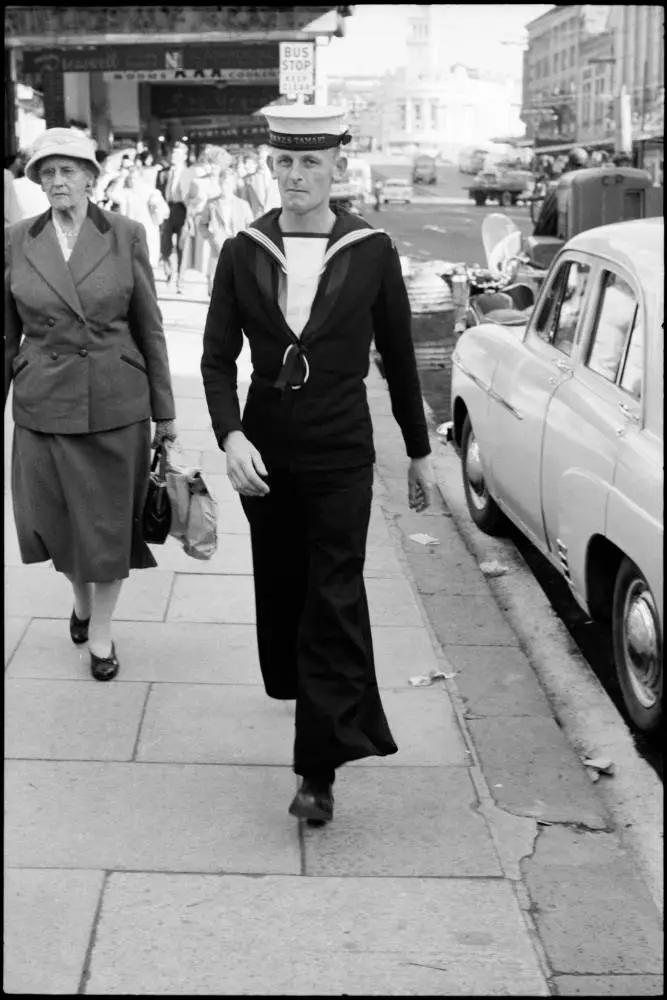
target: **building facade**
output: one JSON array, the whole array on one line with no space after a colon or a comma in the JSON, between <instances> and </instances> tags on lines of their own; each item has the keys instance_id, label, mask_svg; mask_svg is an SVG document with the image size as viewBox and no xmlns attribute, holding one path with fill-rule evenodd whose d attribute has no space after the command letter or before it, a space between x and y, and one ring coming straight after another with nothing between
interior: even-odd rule
<instances>
[{"instance_id":1,"label":"building facade","mask_svg":"<svg viewBox=\"0 0 667 1000\"><path fill-rule=\"evenodd\" d=\"M542 151L563 152L577 143L589 148L612 150L628 144L634 149L635 162L657 173L661 159L664 127L664 9L658 6L596 5L557 5L527 25L528 47L524 54L523 98L521 116L526 126L526 136ZM630 137L621 136L622 106L629 101Z\"/></svg>"},{"instance_id":2,"label":"building facade","mask_svg":"<svg viewBox=\"0 0 667 1000\"><path fill-rule=\"evenodd\" d=\"M101 149L108 150L122 142L142 140L155 151L161 136L169 142L186 135L193 141L254 142L266 140L265 124L253 116L264 105L279 99L279 41L315 41L344 33L344 19L353 12L353 7L46 7L10 6L5 8L5 146L12 152L18 144L17 85L22 84L43 95L45 127L75 124L89 131Z\"/></svg>"}]
</instances>

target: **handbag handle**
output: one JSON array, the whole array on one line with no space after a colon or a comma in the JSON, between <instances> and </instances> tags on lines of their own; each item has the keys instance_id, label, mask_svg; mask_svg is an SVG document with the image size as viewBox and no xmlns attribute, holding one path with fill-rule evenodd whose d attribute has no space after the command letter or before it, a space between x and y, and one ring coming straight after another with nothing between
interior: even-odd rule
<instances>
[{"instance_id":1,"label":"handbag handle","mask_svg":"<svg viewBox=\"0 0 667 1000\"><path fill-rule=\"evenodd\" d=\"M158 462L160 464L159 477L161 480L165 480L165 470L167 458L166 451L162 443L155 448L155 450L151 465L151 472L155 472L158 466Z\"/></svg>"}]
</instances>

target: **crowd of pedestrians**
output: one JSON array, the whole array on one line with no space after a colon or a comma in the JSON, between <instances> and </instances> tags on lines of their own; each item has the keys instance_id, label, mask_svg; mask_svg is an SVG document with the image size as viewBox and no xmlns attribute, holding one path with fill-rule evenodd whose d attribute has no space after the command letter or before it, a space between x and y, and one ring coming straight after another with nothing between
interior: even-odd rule
<instances>
[{"instance_id":1,"label":"crowd of pedestrians","mask_svg":"<svg viewBox=\"0 0 667 1000\"><path fill-rule=\"evenodd\" d=\"M266 162L270 147L246 148L232 152L221 146L207 144L195 152L185 142L176 141L164 157L157 158L141 144L110 155L98 149L95 154L100 170L91 199L97 205L143 225L146 232L150 263L154 271L181 292L184 274L192 269L206 278L210 294L214 271L223 243L266 212L281 205L277 185ZM4 205L6 225L41 214L50 207L42 188L24 176L29 153L21 153L5 159Z\"/></svg>"}]
</instances>

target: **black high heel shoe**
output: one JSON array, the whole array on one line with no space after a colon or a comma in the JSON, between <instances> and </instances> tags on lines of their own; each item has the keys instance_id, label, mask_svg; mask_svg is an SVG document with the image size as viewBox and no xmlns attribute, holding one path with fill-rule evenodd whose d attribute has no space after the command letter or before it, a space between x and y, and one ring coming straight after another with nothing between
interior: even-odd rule
<instances>
[{"instance_id":1,"label":"black high heel shoe","mask_svg":"<svg viewBox=\"0 0 667 1000\"><path fill-rule=\"evenodd\" d=\"M89 629L90 617L84 620L77 617L73 609L70 621L70 635L72 640L76 645L80 645L86 643L89 637Z\"/></svg>"},{"instance_id":2,"label":"black high heel shoe","mask_svg":"<svg viewBox=\"0 0 667 1000\"><path fill-rule=\"evenodd\" d=\"M120 665L116 655L114 642L112 642L110 656L105 658L98 657L90 650L91 670L92 676L98 681L109 681L115 678L118 673Z\"/></svg>"}]
</instances>

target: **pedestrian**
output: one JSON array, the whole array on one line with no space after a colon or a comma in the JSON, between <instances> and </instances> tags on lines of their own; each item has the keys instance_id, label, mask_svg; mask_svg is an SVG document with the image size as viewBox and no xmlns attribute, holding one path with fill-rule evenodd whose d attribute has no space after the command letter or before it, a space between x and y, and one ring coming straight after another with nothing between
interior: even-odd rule
<instances>
[{"instance_id":1,"label":"pedestrian","mask_svg":"<svg viewBox=\"0 0 667 1000\"><path fill-rule=\"evenodd\" d=\"M303 779L289 810L292 815L318 823L332 819L335 770L348 761L397 752L377 687L363 570L372 496L374 449L365 385L372 339L382 356L393 407L410 459L408 477L410 505L421 512L428 504L432 481L429 440L410 330L410 309L397 251L390 237L356 216L329 208L331 182L343 175L346 164L339 147L350 142L340 108L285 104L265 109L273 152L270 165L280 189L281 205L223 244L206 323L201 368L214 433L227 458L227 476L240 497L251 532L259 661L267 696L282 700L297 699L293 769ZM244 333L250 343L253 371L245 412L240 416L236 377Z\"/></svg>"},{"instance_id":2,"label":"pedestrian","mask_svg":"<svg viewBox=\"0 0 667 1000\"><path fill-rule=\"evenodd\" d=\"M246 201L251 211L252 219L258 218L263 213L263 198L265 191L265 186L259 172L259 164L254 155L248 154L244 157L242 171L235 194Z\"/></svg>"},{"instance_id":3,"label":"pedestrian","mask_svg":"<svg viewBox=\"0 0 667 1000\"><path fill-rule=\"evenodd\" d=\"M16 160L16 154L5 157L4 170L4 223L5 227L13 224L21 219L21 211L15 188L15 176L13 168Z\"/></svg>"},{"instance_id":4,"label":"pedestrian","mask_svg":"<svg viewBox=\"0 0 667 1000\"><path fill-rule=\"evenodd\" d=\"M538 219L534 227L533 235L556 237L558 233L558 204L557 185L554 184L547 190ZM588 167L589 159L586 150L580 147L574 147L569 153L563 171L563 175Z\"/></svg>"},{"instance_id":5,"label":"pedestrian","mask_svg":"<svg viewBox=\"0 0 667 1000\"><path fill-rule=\"evenodd\" d=\"M150 176L145 180L139 169L133 168L125 179L124 186L116 196L119 213L126 218L138 223L144 227L151 269L156 270L159 264L160 244L160 226L168 215L167 205L157 188L151 185Z\"/></svg>"},{"instance_id":6,"label":"pedestrian","mask_svg":"<svg viewBox=\"0 0 667 1000\"><path fill-rule=\"evenodd\" d=\"M236 235L252 223L253 215L247 202L236 195L237 181L234 171L229 167L223 167L219 174L219 194L207 201L199 220L199 230L202 238L206 240L211 248L208 267L208 285L209 297L212 292L213 281L220 253L226 240Z\"/></svg>"},{"instance_id":7,"label":"pedestrian","mask_svg":"<svg viewBox=\"0 0 667 1000\"><path fill-rule=\"evenodd\" d=\"M177 291L181 291L181 272L183 256L183 242L181 238L187 215L186 199L191 181L191 169L187 165L188 150L185 143L177 141L172 149L169 168L157 177L157 185L169 208L169 215L162 225L161 234L161 258L167 284L172 282L174 271L171 260L175 241L176 245L176 277Z\"/></svg>"},{"instance_id":8,"label":"pedestrian","mask_svg":"<svg viewBox=\"0 0 667 1000\"><path fill-rule=\"evenodd\" d=\"M257 150L258 160L258 168L254 180L255 186L260 202L260 216L281 206L280 194L277 183L268 164L268 159L271 154L271 147L262 143Z\"/></svg>"},{"instance_id":9,"label":"pedestrian","mask_svg":"<svg viewBox=\"0 0 667 1000\"><path fill-rule=\"evenodd\" d=\"M23 150L20 154L14 184L14 188L19 207L19 220L32 218L48 210L50 206L47 196L39 185L30 180L25 173L25 168L30 158L30 154Z\"/></svg>"},{"instance_id":10,"label":"pedestrian","mask_svg":"<svg viewBox=\"0 0 667 1000\"><path fill-rule=\"evenodd\" d=\"M202 234L199 227L199 222L207 201L219 194L218 175L221 163L231 163L231 157L222 147L206 144L201 151L196 164L190 175L190 179L185 195L186 213L186 221L181 234L183 249L181 268L183 273L189 270L194 270L204 277L208 277L211 249L209 242Z\"/></svg>"},{"instance_id":11,"label":"pedestrian","mask_svg":"<svg viewBox=\"0 0 667 1000\"><path fill-rule=\"evenodd\" d=\"M14 431L12 458L13 510L23 563L53 562L54 569L68 577L75 595L69 633L76 645L88 641L92 676L101 682L113 679L120 667L111 633L113 613L125 578L131 569L154 567L156 562L143 539L141 524L150 471L150 417L156 422L153 444L175 439L174 405L165 339L142 226L99 208L88 199L100 170L91 141L75 128L47 129L36 142L25 172L32 181L41 183L51 205L49 212L5 230L5 403L12 382Z\"/></svg>"},{"instance_id":12,"label":"pedestrian","mask_svg":"<svg viewBox=\"0 0 667 1000\"><path fill-rule=\"evenodd\" d=\"M382 183L380 180L377 180L374 185L374 210L378 212L381 211Z\"/></svg>"}]
</instances>

